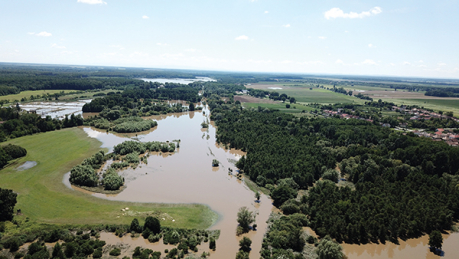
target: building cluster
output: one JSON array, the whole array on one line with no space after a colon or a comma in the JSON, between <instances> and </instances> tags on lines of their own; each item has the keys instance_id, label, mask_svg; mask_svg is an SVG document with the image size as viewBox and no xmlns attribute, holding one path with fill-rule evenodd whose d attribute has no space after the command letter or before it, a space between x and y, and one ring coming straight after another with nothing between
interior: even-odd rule
<instances>
[{"instance_id":1,"label":"building cluster","mask_svg":"<svg viewBox=\"0 0 459 259\"><path fill-rule=\"evenodd\" d=\"M457 118L444 115L434 112L428 111L423 109L415 108L409 109L404 107L392 106L392 110L395 111L403 112L412 115L409 120L422 120L420 119L428 120L432 118L445 119L451 119L459 123L459 119Z\"/></svg>"},{"instance_id":2,"label":"building cluster","mask_svg":"<svg viewBox=\"0 0 459 259\"><path fill-rule=\"evenodd\" d=\"M459 134L453 133L452 132L453 129L448 129L438 128L435 133L429 133L422 130L417 130L411 131L416 135L417 135L421 137L425 137L430 138L435 141L445 141L448 145L453 146L459 146Z\"/></svg>"},{"instance_id":3,"label":"building cluster","mask_svg":"<svg viewBox=\"0 0 459 259\"><path fill-rule=\"evenodd\" d=\"M373 121L373 120L365 118L350 114L342 113L342 110L344 109L338 109L338 111L327 110L323 110L323 114L322 115L326 117L334 116L338 115L340 118L347 119L356 119L368 121L372 123Z\"/></svg>"}]
</instances>

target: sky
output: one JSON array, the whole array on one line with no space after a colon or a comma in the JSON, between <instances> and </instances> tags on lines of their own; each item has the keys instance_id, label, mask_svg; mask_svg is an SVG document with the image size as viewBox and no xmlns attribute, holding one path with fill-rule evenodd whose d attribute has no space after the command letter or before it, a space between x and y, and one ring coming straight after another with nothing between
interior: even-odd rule
<instances>
[{"instance_id":1,"label":"sky","mask_svg":"<svg viewBox=\"0 0 459 259\"><path fill-rule=\"evenodd\" d=\"M459 78L459 0L346 0L324 0L320 1L298 0L0 0L0 62L111 66L261 72L275 72L317 74L374 75L412 77Z\"/></svg>"}]
</instances>

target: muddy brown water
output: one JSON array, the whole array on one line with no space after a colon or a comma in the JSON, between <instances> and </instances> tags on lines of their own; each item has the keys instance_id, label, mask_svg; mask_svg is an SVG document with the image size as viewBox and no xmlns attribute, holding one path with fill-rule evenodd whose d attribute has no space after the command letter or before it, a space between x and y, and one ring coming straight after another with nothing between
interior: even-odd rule
<instances>
[{"instance_id":1,"label":"muddy brown water","mask_svg":"<svg viewBox=\"0 0 459 259\"><path fill-rule=\"evenodd\" d=\"M117 135L87 127L82 128L90 137L96 138L102 142L102 147L112 150L114 146L127 140L134 139L144 142L151 141L165 141L180 140L180 147L174 154L168 155L151 153L147 164L142 163L135 169L130 168L119 173L126 179L126 189L117 195L108 195L96 193L92 193L93 196L111 200L138 202L173 203L197 203L207 205L220 216L211 229L219 229L221 232L216 251L211 253L211 258L234 258L239 248L239 241L243 236L236 236L237 220L237 213L240 207L246 206L257 213L256 222L258 230L244 235L249 237L252 241L250 258L259 258L263 236L266 230L268 217L273 209L272 202L267 196L262 195L260 204L255 202L254 192L250 190L244 183L236 178L236 168L233 163L239 159L244 153L237 150L228 150L216 144L215 135L217 130L211 123L206 131L201 128L201 123L208 120L209 111L204 108L205 114L200 111L147 117L158 121L158 125L155 129L144 134L139 133L135 136ZM217 159L220 163L220 167L212 167L212 159ZM228 168L234 169L232 175L228 173ZM130 237L126 237L122 242L127 242ZM68 179L63 181L68 185ZM207 243L204 247L208 249Z\"/></svg>"},{"instance_id":2,"label":"muddy brown water","mask_svg":"<svg viewBox=\"0 0 459 259\"><path fill-rule=\"evenodd\" d=\"M255 202L254 195L242 181L236 180L236 168L232 162L236 161L245 153L238 150L226 150L215 142L216 126L211 122L208 129L201 129L201 123L208 120L209 111L204 108L205 114L200 111L147 117L158 121L158 126L149 131L136 134L114 134L88 127L81 128L91 137L96 138L102 142L102 147L112 150L113 146L130 139L142 141L164 141L181 140L180 147L174 154L158 153L151 153L147 164L141 164L135 169L130 168L120 173L126 180L127 188L119 194L115 195L96 194L84 191L98 197L112 200L140 202L177 203L195 203L206 204L219 215L219 219L210 229L221 229L221 235L217 242L217 248L215 252L211 252L211 258L234 258L238 250L238 243L242 236L237 237L235 233L237 225L236 219L239 208L245 206L258 213L256 220L259 229L246 234L253 241L250 258L258 258L263 236L265 232L269 215L274 209L270 199L263 195L259 204ZM428 248L428 235L420 238L401 241L399 246L392 243L359 245L342 244L344 252L349 259L386 258L438 258ZM162 242L151 244L142 238L132 238L128 236L119 239L112 233L101 234L101 239L110 244L123 243L128 244L133 250L136 246L140 246L163 252L167 247L170 251L170 246L164 246ZM459 233L454 233L450 235L444 235L443 249L445 258L459 258ZM208 250L208 243L204 243L199 249L198 255ZM220 167L211 166L212 159L220 160ZM233 168L233 175L228 175L228 168ZM309 228L305 231L314 234ZM168 218L164 220L174 220Z\"/></svg>"},{"instance_id":3,"label":"muddy brown water","mask_svg":"<svg viewBox=\"0 0 459 259\"><path fill-rule=\"evenodd\" d=\"M407 241L400 240L400 245L397 245L387 241L386 244L367 244L363 245L347 244L342 244L343 251L349 259L378 259L389 258L393 259L418 258L434 259L438 258L453 259L459 259L459 233L455 232L450 234L443 234L443 244L442 248L443 254L442 256L436 255L429 250L428 241L428 235L425 235L419 238L405 240Z\"/></svg>"}]
</instances>

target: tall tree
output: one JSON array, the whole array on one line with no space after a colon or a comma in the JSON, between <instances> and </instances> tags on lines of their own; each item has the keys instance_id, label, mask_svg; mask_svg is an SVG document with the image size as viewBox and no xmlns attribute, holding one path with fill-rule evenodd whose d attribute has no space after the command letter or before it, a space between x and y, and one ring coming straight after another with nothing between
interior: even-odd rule
<instances>
[{"instance_id":1,"label":"tall tree","mask_svg":"<svg viewBox=\"0 0 459 259\"><path fill-rule=\"evenodd\" d=\"M316 251L319 259L341 259L345 256L342 252L342 248L338 243L331 239L331 237L327 235L320 241L317 247Z\"/></svg>"},{"instance_id":2,"label":"tall tree","mask_svg":"<svg viewBox=\"0 0 459 259\"><path fill-rule=\"evenodd\" d=\"M4 221L11 220L13 219L14 207L16 205L17 201L17 194L12 191L12 190L0 188L0 221Z\"/></svg>"},{"instance_id":3,"label":"tall tree","mask_svg":"<svg viewBox=\"0 0 459 259\"><path fill-rule=\"evenodd\" d=\"M238 214L237 212L237 221L244 231L248 231L250 229L249 225L255 222L255 216L254 212L249 211L247 207L242 207L239 210Z\"/></svg>"},{"instance_id":4,"label":"tall tree","mask_svg":"<svg viewBox=\"0 0 459 259\"><path fill-rule=\"evenodd\" d=\"M432 231L429 235L429 243L428 243L431 248L439 249L440 250L442 248L443 238L440 231L436 230L434 231Z\"/></svg>"}]
</instances>

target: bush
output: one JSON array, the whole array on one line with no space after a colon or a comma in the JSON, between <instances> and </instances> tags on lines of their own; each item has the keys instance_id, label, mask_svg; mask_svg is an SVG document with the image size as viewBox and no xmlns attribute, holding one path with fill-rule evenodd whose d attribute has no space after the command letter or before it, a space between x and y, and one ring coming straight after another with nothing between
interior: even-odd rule
<instances>
[{"instance_id":1,"label":"bush","mask_svg":"<svg viewBox=\"0 0 459 259\"><path fill-rule=\"evenodd\" d=\"M71 169L70 177L69 181L73 184L76 185L84 186L93 187L97 186L98 182L98 178L94 171L93 167L92 167L88 165L78 165Z\"/></svg>"},{"instance_id":2,"label":"bush","mask_svg":"<svg viewBox=\"0 0 459 259\"><path fill-rule=\"evenodd\" d=\"M103 183L104 181L104 186L105 190L118 190L122 185L123 187L123 178L117 174L114 170L110 168L108 173L104 176Z\"/></svg>"},{"instance_id":3,"label":"bush","mask_svg":"<svg viewBox=\"0 0 459 259\"><path fill-rule=\"evenodd\" d=\"M138 220L135 217L132 221L129 229L131 232L140 233L142 232L142 229L140 225Z\"/></svg>"},{"instance_id":4,"label":"bush","mask_svg":"<svg viewBox=\"0 0 459 259\"><path fill-rule=\"evenodd\" d=\"M119 256L121 254L121 250L119 248L115 248L108 253L112 256Z\"/></svg>"},{"instance_id":5,"label":"bush","mask_svg":"<svg viewBox=\"0 0 459 259\"><path fill-rule=\"evenodd\" d=\"M252 241L247 237L242 237L244 238L240 240L239 245L240 246L240 250L246 252L250 252L251 248L250 248Z\"/></svg>"},{"instance_id":6,"label":"bush","mask_svg":"<svg viewBox=\"0 0 459 259\"><path fill-rule=\"evenodd\" d=\"M210 238L209 246L209 250L210 249L214 251L215 251L216 247L216 242L214 238Z\"/></svg>"},{"instance_id":7,"label":"bush","mask_svg":"<svg viewBox=\"0 0 459 259\"><path fill-rule=\"evenodd\" d=\"M102 250L103 249L99 248L95 250L93 254L93 258L101 258L103 254L102 251Z\"/></svg>"}]
</instances>

